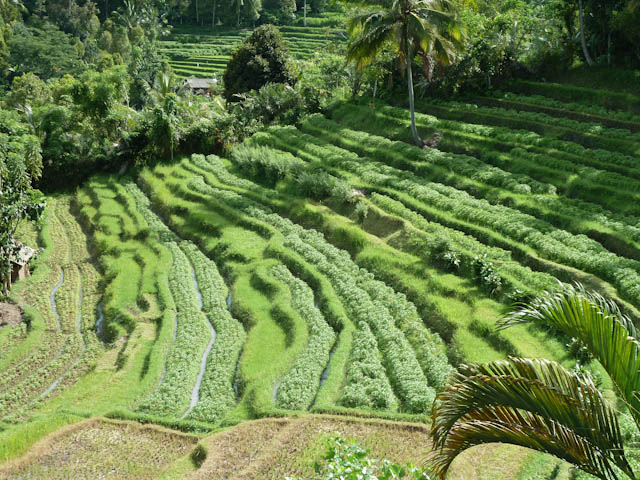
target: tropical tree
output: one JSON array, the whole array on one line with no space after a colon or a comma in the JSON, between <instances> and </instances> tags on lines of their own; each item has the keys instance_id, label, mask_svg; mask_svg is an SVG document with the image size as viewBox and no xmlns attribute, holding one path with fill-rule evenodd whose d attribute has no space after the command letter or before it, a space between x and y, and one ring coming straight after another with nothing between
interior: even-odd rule
<instances>
[{"instance_id":1,"label":"tropical tree","mask_svg":"<svg viewBox=\"0 0 640 480\"><path fill-rule=\"evenodd\" d=\"M406 66L412 132L414 140L418 146L423 147L424 143L419 136L415 121L415 113L412 62L416 55L421 58L426 74L430 77L434 63L447 64L455 58L457 52L462 49L462 30L458 21L454 5L450 0L346 0L352 4L359 4L369 8L366 12L354 15L348 20L347 27L352 39L347 51L347 59L355 62L358 70L372 63L377 55L388 48L393 49L401 66Z\"/></svg>"},{"instance_id":2,"label":"tropical tree","mask_svg":"<svg viewBox=\"0 0 640 480\"><path fill-rule=\"evenodd\" d=\"M258 0L231 0L230 5L231 9L235 11L237 19L237 27L240 27L243 13L249 21L254 22L259 18L259 14L261 9L261 2Z\"/></svg>"},{"instance_id":3,"label":"tropical tree","mask_svg":"<svg viewBox=\"0 0 640 480\"><path fill-rule=\"evenodd\" d=\"M584 13L583 0L579 0L579 16L580 34L581 44L583 51L584 56L586 61L589 66L592 66L594 63L590 54L589 51L586 40L584 20Z\"/></svg>"},{"instance_id":4,"label":"tropical tree","mask_svg":"<svg viewBox=\"0 0 640 480\"><path fill-rule=\"evenodd\" d=\"M625 454L617 413L596 387L590 374L570 371L553 361L510 358L504 361L461 367L437 399L433 415L434 460L437 473L443 478L454 458L464 450L483 443L498 442L514 444L552 454L601 479L617 479L620 472L635 478ZM609 375L619 398L626 406L636 425L640 425L640 340L635 326L614 302L578 286L564 286L554 292L545 292L530 302L517 305L513 311L501 321L500 328L531 322L549 326L579 341L602 365Z\"/></svg>"},{"instance_id":5,"label":"tropical tree","mask_svg":"<svg viewBox=\"0 0 640 480\"><path fill-rule=\"evenodd\" d=\"M44 209L44 200L42 194L33 188L32 184L40 178L42 171L42 159L39 139L32 135L29 127L21 122L17 112L5 110L0 110L0 293L6 294L10 283L12 259L16 256L20 248L18 243L14 239L15 232L20 222L26 220L37 220Z\"/></svg>"},{"instance_id":6,"label":"tropical tree","mask_svg":"<svg viewBox=\"0 0 640 480\"><path fill-rule=\"evenodd\" d=\"M293 86L296 82L289 56L289 51L279 30L274 25L262 25L254 30L233 53L227 65L223 78L225 90L225 98L231 102L239 101L237 95L246 93L252 90L257 90L269 83L281 83Z\"/></svg>"}]
</instances>

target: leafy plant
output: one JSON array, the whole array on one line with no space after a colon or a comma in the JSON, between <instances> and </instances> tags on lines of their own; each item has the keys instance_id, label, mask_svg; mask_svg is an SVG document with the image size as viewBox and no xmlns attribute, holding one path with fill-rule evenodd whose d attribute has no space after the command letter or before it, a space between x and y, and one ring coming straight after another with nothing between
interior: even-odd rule
<instances>
[{"instance_id":1,"label":"leafy plant","mask_svg":"<svg viewBox=\"0 0 640 480\"><path fill-rule=\"evenodd\" d=\"M425 469L414 466L410 464L405 466L393 463L388 460L378 460L370 458L367 451L354 442L337 437L327 441L327 452L324 458L326 464L322 465L315 463L316 475L315 480L383 480L400 479L427 480L431 478ZM297 480L290 477L285 477L285 480Z\"/></svg>"}]
</instances>

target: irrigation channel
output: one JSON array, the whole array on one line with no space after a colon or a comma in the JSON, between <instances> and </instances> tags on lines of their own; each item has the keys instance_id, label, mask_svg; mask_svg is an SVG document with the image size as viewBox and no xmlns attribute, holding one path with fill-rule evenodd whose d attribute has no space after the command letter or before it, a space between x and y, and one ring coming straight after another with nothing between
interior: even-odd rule
<instances>
[{"instance_id":1,"label":"irrigation channel","mask_svg":"<svg viewBox=\"0 0 640 480\"><path fill-rule=\"evenodd\" d=\"M330 351L329 358L326 366L321 375L320 382L321 387L326 381L328 377L330 365L336 349L338 342L337 337ZM319 304L318 300L316 298L315 303L315 309L320 311ZM315 398L314 401L315 404Z\"/></svg>"},{"instance_id":2,"label":"irrigation channel","mask_svg":"<svg viewBox=\"0 0 640 480\"><path fill-rule=\"evenodd\" d=\"M87 346L84 336L82 334L82 310L83 294L82 285L80 288L78 303L78 314L76 323L77 333L81 341L81 349L77 356L76 360L72 364L61 376L54 380L44 392L40 395L40 399L48 395L57 388L61 381L72 372L75 367L81 362L83 354L86 352ZM60 318L57 309L57 303L55 299L55 295L62 285L64 281L64 270L62 268L60 280L54 289L51 294L51 305L53 312L56 317L58 322L59 330L61 329ZM65 341L59 352L57 354L54 361L61 355L67 342L71 340L71 334L66 336Z\"/></svg>"},{"instance_id":3,"label":"irrigation channel","mask_svg":"<svg viewBox=\"0 0 640 480\"><path fill-rule=\"evenodd\" d=\"M277 403L277 395L282 382L280 381L278 381L275 386L273 392L273 400L275 406Z\"/></svg>"},{"instance_id":4,"label":"irrigation channel","mask_svg":"<svg viewBox=\"0 0 640 480\"><path fill-rule=\"evenodd\" d=\"M180 419L184 419L195 407L199 401L199 394L206 367L206 363L216 338L216 332L210 320L206 316L210 331L210 341L201 359L200 370L193 390L191 396L190 406ZM192 266L192 276L198 299L198 307L200 311L202 311L203 305L203 300L201 291L197 280L195 271Z\"/></svg>"},{"instance_id":5,"label":"irrigation channel","mask_svg":"<svg viewBox=\"0 0 640 480\"><path fill-rule=\"evenodd\" d=\"M57 322L57 330L61 332L61 326L60 317L57 309L57 305L56 301L55 296L59 290L62 286L64 282L65 275L64 274L64 269L61 269L61 272L58 284L55 286L50 295L50 301L52 310L55 318Z\"/></svg>"},{"instance_id":6,"label":"irrigation channel","mask_svg":"<svg viewBox=\"0 0 640 480\"><path fill-rule=\"evenodd\" d=\"M97 335L100 340L102 340L103 333L104 311L103 307L103 303L102 301L98 304L97 308L98 312L98 319L96 325L97 331Z\"/></svg>"}]
</instances>

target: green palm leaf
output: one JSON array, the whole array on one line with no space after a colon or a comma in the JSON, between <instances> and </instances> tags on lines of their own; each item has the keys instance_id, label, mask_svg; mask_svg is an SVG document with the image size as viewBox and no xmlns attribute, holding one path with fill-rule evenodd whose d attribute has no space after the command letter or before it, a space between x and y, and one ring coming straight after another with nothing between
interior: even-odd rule
<instances>
[{"instance_id":1,"label":"green palm leaf","mask_svg":"<svg viewBox=\"0 0 640 480\"><path fill-rule=\"evenodd\" d=\"M563 285L557 292L545 292L539 297L530 302L517 305L514 311L500 322L499 328L506 328L513 325L529 322L535 322L553 327L572 337L579 339L596 359L601 363L611 378L618 393L627 405L634 420L640 427L640 343L637 336L637 331L630 318L623 314L615 303L598 294L586 291L580 285L574 286Z\"/></svg>"},{"instance_id":2,"label":"green palm leaf","mask_svg":"<svg viewBox=\"0 0 640 480\"><path fill-rule=\"evenodd\" d=\"M481 365L462 366L449 385L438 397L433 416L432 434L435 452L434 464L438 474L443 478L453 460L462 451L475 445L491 442L510 443L549 453L572 463L587 472L604 479L616 479L614 465L633 478L633 473L624 455L623 444L616 416L590 379L570 372L552 361L511 358L506 361L493 362Z\"/></svg>"}]
</instances>

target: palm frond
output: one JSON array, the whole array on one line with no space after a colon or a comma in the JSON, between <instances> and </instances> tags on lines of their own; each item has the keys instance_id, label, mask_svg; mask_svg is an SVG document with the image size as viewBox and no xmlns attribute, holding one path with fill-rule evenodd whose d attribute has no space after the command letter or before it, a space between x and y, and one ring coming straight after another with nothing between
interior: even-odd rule
<instances>
[{"instance_id":1,"label":"palm frond","mask_svg":"<svg viewBox=\"0 0 640 480\"><path fill-rule=\"evenodd\" d=\"M499 328L504 328L523 323L533 322L551 326L571 337L579 339L589 351L603 366L611 378L620 396L627 405L636 423L640 426L640 343L637 330L630 318L621 312L617 304L599 294L587 291L580 285L562 285L558 291L544 293L530 302L515 305L513 311L499 322Z\"/></svg>"},{"instance_id":2,"label":"palm frond","mask_svg":"<svg viewBox=\"0 0 640 480\"><path fill-rule=\"evenodd\" d=\"M445 446L434 456L432 464L434 472L443 480L451 463L459 453L474 446L495 442L512 444L551 454L566 461L603 480L617 480L618 477L611 463L604 452L594 447L572 431L550 420L525 412L495 407L477 411L472 420L456 425L449 434Z\"/></svg>"},{"instance_id":3,"label":"palm frond","mask_svg":"<svg viewBox=\"0 0 640 480\"><path fill-rule=\"evenodd\" d=\"M394 34L397 24L395 16L386 12L375 12L367 19L358 19L358 27L354 25L349 27L359 29L359 34L355 40L351 42L347 49L347 59L351 61L356 61L357 68L361 68L371 63L383 46L394 40Z\"/></svg>"},{"instance_id":4,"label":"palm frond","mask_svg":"<svg viewBox=\"0 0 640 480\"><path fill-rule=\"evenodd\" d=\"M462 451L480 443L495 442L510 443L549 453L568 461L588 472L605 479L616 478L613 464L633 478L633 473L624 454L622 438L616 416L590 379L570 372L557 363L545 360L509 358L505 360L480 365L462 366L447 388L439 394L433 416L432 435L434 442L436 468L443 477L454 458Z\"/></svg>"}]
</instances>

